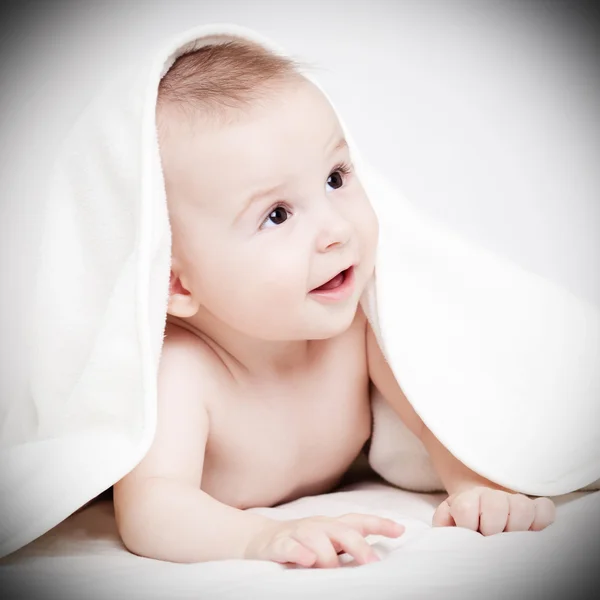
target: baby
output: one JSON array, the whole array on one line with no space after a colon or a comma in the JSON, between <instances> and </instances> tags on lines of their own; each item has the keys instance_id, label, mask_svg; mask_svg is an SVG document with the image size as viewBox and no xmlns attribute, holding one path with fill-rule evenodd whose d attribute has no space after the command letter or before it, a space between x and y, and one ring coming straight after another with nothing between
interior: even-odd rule
<instances>
[{"instance_id":1,"label":"baby","mask_svg":"<svg viewBox=\"0 0 600 600\"><path fill-rule=\"evenodd\" d=\"M355 171L337 115L321 92L301 74L297 63L244 41L210 45L180 57L161 81L157 105L157 122L173 240L168 318L159 370L157 431L152 446L140 464L113 488L118 530L127 549L136 554L180 563L241 558L291 563L307 567L336 567L345 551L361 565L379 559L364 537L369 535L400 536L404 528L391 520L360 514L278 521L244 509L267 507L334 489L371 435L370 384L375 385L413 433L422 440L449 494L435 513L433 525L466 527L488 535L503 531L542 530L554 520L554 504L546 498L531 499L496 486L467 469L441 445L413 411L383 357L358 301L374 271L378 232L378 221Z\"/></svg>"}]
</instances>

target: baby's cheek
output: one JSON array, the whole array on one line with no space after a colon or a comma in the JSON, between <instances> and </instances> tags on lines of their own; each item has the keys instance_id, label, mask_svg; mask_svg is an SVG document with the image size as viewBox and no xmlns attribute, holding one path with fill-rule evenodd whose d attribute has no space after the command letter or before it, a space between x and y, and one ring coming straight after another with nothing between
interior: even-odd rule
<instances>
[{"instance_id":1,"label":"baby's cheek","mask_svg":"<svg viewBox=\"0 0 600 600\"><path fill-rule=\"evenodd\" d=\"M295 274L294 266L290 264L289 268L281 270L277 269L256 273L256 278L249 284L249 292L257 309L271 316L271 320L279 320L288 315L291 308L299 303L305 297L304 278L299 274Z\"/></svg>"}]
</instances>

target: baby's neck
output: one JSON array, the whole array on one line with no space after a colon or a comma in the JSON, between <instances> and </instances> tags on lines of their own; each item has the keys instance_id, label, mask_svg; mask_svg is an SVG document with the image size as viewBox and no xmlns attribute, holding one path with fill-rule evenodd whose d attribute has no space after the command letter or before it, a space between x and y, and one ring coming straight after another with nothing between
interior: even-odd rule
<instances>
[{"instance_id":1,"label":"baby's neck","mask_svg":"<svg viewBox=\"0 0 600 600\"><path fill-rule=\"evenodd\" d=\"M180 318L168 314L167 321L172 324L188 330L206 343L218 356L236 380L257 381L264 383L268 381L280 381L298 377L305 373L315 361L325 340L309 340L275 341L250 338L211 319L203 319L201 324L194 318Z\"/></svg>"}]
</instances>

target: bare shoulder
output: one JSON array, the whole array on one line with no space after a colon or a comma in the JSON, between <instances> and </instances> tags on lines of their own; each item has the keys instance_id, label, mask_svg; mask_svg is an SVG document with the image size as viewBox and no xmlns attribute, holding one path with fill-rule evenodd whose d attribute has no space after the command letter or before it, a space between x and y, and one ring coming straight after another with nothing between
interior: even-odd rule
<instances>
[{"instance_id":1,"label":"bare shoulder","mask_svg":"<svg viewBox=\"0 0 600 600\"><path fill-rule=\"evenodd\" d=\"M164 338L163 348L160 361L165 360L171 361L174 356L185 361L200 361L201 365L207 365L212 367L219 362L218 358L212 349L197 335L177 324L167 321Z\"/></svg>"},{"instance_id":2,"label":"bare shoulder","mask_svg":"<svg viewBox=\"0 0 600 600\"><path fill-rule=\"evenodd\" d=\"M120 494L151 479L161 478L188 483L196 487L200 485L203 467L205 449L210 429L210 401L218 392L220 385L220 371L216 367L218 361L208 346L195 335L176 325L167 324L159 365L157 383L157 406L155 435L151 446L143 459L115 489L115 494L121 488Z\"/></svg>"},{"instance_id":3,"label":"bare shoulder","mask_svg":"<svg viewBox=\"0 0 600 600\"><path fill-rule=\"evenodd\" d=\"M196 406L200 403L210 413L213 399L221 394L224 387L228 385L231 377L229 371L215 351L201 337L179 325L171 323L167 323L159 367L159 385L162 380L170 392L163 392L163 398L171 403L175 402L174 397L178 398L177 402L184 402L186 398Z\"/></svg>"}]
</instances>

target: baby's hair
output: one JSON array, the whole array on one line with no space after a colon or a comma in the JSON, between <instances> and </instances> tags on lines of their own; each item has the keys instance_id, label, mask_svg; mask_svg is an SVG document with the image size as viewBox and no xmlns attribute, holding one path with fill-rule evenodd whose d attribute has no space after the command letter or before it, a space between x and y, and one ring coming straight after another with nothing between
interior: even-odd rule
<instances>
[{"instance_id":1,"label":"baby's hair","mask_svg":"<svg viewBox=\"0 0 600 600\"><path fill-rule=\"evenodd\" d=\"M173 105L184 114L201 114L222 123L249 108L287 84L303 80L302 70L315 67L302 61L273 53L257 43L241 40L207 45L183 54L177 59L161 80L158 91L157 112L165 105Z\"/></svg>"}]
</instances>

